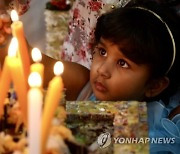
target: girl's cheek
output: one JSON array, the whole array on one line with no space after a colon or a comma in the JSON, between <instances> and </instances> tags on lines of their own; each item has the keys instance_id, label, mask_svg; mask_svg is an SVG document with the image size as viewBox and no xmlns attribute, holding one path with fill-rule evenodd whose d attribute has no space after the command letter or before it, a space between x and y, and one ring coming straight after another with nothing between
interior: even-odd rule
<instances>
[{"instance_id":1,"label":"girl's cheek","mask_svg":"<svg viewBox=\"0 0 180 154\"><path fill-rule=\"evenodd\" d=\"M95 69L94 68L97 64L97 59L93 58L91 66L91 69Z\"/></svg>"},{"instance_id":2,"label":"girl's cheek","mask_svg":"<svg viewBox=\"0 0 180 154\"><path fill-rule=\"evenodd\" d=\"M97 61L93 61L92 66L91 64L90 75L91 79L92 78L96 76L98 68L99 65Z\"/></svg>"},{"instance_id":3,"label":"girl's cheek","mask_svg":"<svg viewBox=\"0 0 180 154\"><path fill-rule=\"evenodd\" d=\"M91 68L93 72L98 69L98 67L100 64L101 63L96 60L95 59L92 63L92 64Z\"/></svg>"},{"instance_id":4,"label":"girl's cheek","mask_svg":"<svg viewBox=\"0 0 180 154\"><path fill-rule=\"evenodd\" d=\"M93 75L96 69L95 65L96 67L96 65L92 63L90 72L91 76Z\"/></svg>"}]
</instances>

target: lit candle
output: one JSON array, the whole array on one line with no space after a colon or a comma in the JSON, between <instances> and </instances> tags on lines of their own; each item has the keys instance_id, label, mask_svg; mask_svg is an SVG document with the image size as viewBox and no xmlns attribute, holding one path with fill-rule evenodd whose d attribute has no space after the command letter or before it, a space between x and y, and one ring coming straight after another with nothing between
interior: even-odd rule
<instances>
[{"instance_id":1,"label":"lit candle","mask_svg":"<svg viewBox=\"0 0 180 154\"><path fill-rule=\"evenodd\" d=\"M5 99L7 96L7 95L9 88L11 79L10 76L11 78L10 74L9 65L11 61L11 57L7 56L6 56L3 67L1 74L0 81L0 118L4 112L3 107L4 109L4 105Z\"/></svg>"},{"instance_id":2,"label":"lit candle","mask_svg":"<svg viewBox=\"0 0 180 154\"><path fill-rule=\"evenodd\" d=\"M45 102L44 107L42 121L42 154L44 154L46 149L47 139L48 138L51 125L53 117L57 108L58 104L62 98L63 86L64 88L62 79L60 75L61 75L64 69L62 62L58 61L60 62L56 62L56 64L54 66L54 72L56 76L51 80L48 86L47 94L45 98Z\"/></svg>"},{"instance_id":3,"label":"lit candle","mask_svg":"<svg viewBox=\"0 0 180 154\"><path fill-rule=\"evenodd\" d=\"M40 154L41 152L41 136L40 138L41 132L41 118L43 99L43 95L40 89L42 82L40 74L39 74L36 72L32 72L29 77L28 80L28 84L29 82L30 89L28 92L28 135L29 153L32 154Z\"/></svg>"},{"instance_id":4,"label":"lit candle","mask_svg":"<svg viewBox=\"0 0 180 154\"><path fill-rule=\"evenodd\" d=\"M41 63L40 63L42 59L42 55L39 49L37 48L33 48L32 51L31 56L32 54L32 58L35 63L31 65L30 69L32 73L33 72L38 72L40 74L42 81L43 84L44 69L44 65Z\"/></svg>"},{"instance_id":5,"label":"lit candle","mask_svg":"<svg viewBox=\"0 0 180 154\"><path fill-rule=\"evenodd\" d=\"M22 61L23 67L23 71L25 75L25 81L27 81L30 70L30 59L28 54L28 50L26 42L24 35L23 23L20 21L19 20L17 13L15 10L12 10L11 13L11 18L13 22L11 26L12 30L12 32L13 36L14 36L18 39L19 45L19 50L20 54L19 52Z\"/></svg>"},{"instance_id":6,"label":"lit candle","mask_svg":"<svg viewBox=\"0 0 180 154\"><path fill-rule=\"evenodd\" d=\"M0 79L1 77L1 63L0 65Z\"/></svg>"},{"instance_id":7,"label":"lit candle","mask_svg":"<svg viewBox=\"0 0 180 154\"><path fill-rule=\"evenodd\" d=\"M27 126L27 85L24 77L22 64L20 60L16 55L16 54L18 47L18 42L16 38L13 38L11 43L9 47L8 54L8 55L10 58L8 65L9 65L10 72L12 79L14 87L15 90L17 94L18 100L23 117L24 124Z\"/></svg>"}]
</instances>

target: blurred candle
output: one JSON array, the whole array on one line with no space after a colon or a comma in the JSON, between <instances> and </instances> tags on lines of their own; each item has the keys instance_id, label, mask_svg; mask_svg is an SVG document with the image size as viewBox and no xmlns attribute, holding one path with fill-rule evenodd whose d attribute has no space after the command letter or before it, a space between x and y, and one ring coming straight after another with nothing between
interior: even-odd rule
<instances>
[{"instance_id":1,"label":"blurred candle","mask_svg":"<svg viewBox=\"0 0 180 154\"><path fill-rule=\"evenodd\" d=\"M35 63L33 64L32 64L30 68L31 72L36 72L40 74L42 81L43 84L44 70L44 65L41 63L40 63L42 59L42 55L39 49L37 48L33 48L31 54L32 58Z\"/></svg>"},{"instance_id":2,"label":"blurred candle","mask_svg":"<svg viewBox=\"0 0 180 154\"><path fill-rule=\"evenodd\" d=\"M9 47L8 54L8 55L10 58L8 65L9 65L10 72L12 79L14 88L17 94L18 100L20 107L22 113L23 119L24 124L27 126L27 86L23 72L23 69L22 64L19 58L16 56L18 47L18 42L16 38L13 38Z\"/></svg>"},{"instance_id":3,"label":"blurred candle","mask_svg":"<svg viewBox=\"0 0 180 154\"><path fill-rule=\"evenodd\" d=\"M53 117L60 101L62 97L63 91L63 83L62 79L60 75L63 73L64 67L62 62L59 61L55 63L54 68L54 74L56 75L49 83L46 98L45 96L45 101L43 113L42 122L42 154L44 154L46 149L47 139L49 135L51 125Z\"/></svg>"},{"instance_id":4,"label":"blurred candle","mask_svg":"<svg viewBox=\"0 0 180 154\"><path fill-rule=\"evenodd\" d=\"M12 31L13 36L17 38L19 43L19 50L20 54L19 52L22 61L23 67L23 71L25 75L25 81L27 81L30 70L30 59L29 57L27 45L24 35L23 23L20 20L19 22L19 18L17 12L14 10L12 10L11 13L11 18L13 22L11 25Z\"/></svg>"},{"instance_id":5,"label":"blurred candle","mask_svg":"<svg viewBox=\"0 0 180 154\"><path fill-rule=\"evenodd\" d=\"M41 152L41 118L43 99L43 95L40 89L42 82L40 74L36 72L32 72L29 77L28 80L28 84L29 82L30 89L28 92L28 135L29 153L32 154L40 154Z\"/></svg>"},{"instance_id":6,"label":"blurred candle","mask_svg":"<svg viewBox=\"0 0 180 154\"><path fill-rule=\"evenodd\" d=\"M7 96L8 91L10 86L11 77L10 74L9 65L11 61L11 57L7 56L6 56L3 67L0 78L0 118L4 112L4 103Z\"/></svg>"}]
</instances>

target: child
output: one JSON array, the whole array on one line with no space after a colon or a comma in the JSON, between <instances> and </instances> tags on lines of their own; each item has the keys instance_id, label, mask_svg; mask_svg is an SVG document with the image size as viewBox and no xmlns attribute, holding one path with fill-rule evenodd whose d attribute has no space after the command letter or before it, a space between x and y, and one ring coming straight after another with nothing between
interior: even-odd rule
<instances>
[{"instance_id":1,"label":"child","mask_svg":"<svg viewBox=\"0 0 180 154\"><path fill-rule=\"evenodd\" d=\"M180 77L179 68L180 64L179 41L180 33L179 26L180 28L179 18L172 12L162 9L159 10L157 6L147 4L146 6L136 5L129 5L124 8L118 8L108 13L101 16L98 20L95 32L95 40L92 64L90 71L80 65L69 62L64 62L65 67L63 77L66 90L66 99L73 100L104 100L106 101L129 100L148 101L148 113L149 137L156 138L163 138L174 139L175 142L171 144L150 144L150 153L162 152L164 154L170 152L177 154L179 152L180 134L180 115L179 96L169 97L176 92L179 86ZM177 108L173 110L177 115L170 121L167 116L174 116L173 113L169 114L172 108ZM47 61L52 65L54 64L52 59ZM168 104L170 102L169 106L165 107L164 103ZM49 75L53 71L47 72ZM47 76L46 80L51 76Z\"/></svg>"},{"instance_id":2,"label":"child","mask_svg":"<svg viewBox=\"0 0 180 154\"><path fill-rule=\"evenodd\" d=\"M95 32L95 43L92 64L90 71L83 67L77 64L68 62L64 62L65 67L65 71L63 75L64 84L67 91L66 95L68 100L73 100L77 99L80 92L89 79L89 73L90 75L90 87L92 88L93 94L97 100L136 100L141 101L158 100L160 98L166 101L177 89L179 85L179 73L178 68L180 60L179 59L179 38L180 34L178 28L179 20L165 11L166 14L163 19L162 9L158 15L154 12L158 10L152 11L143 7L128 6L124 8L118 8L109 13L101 16L98 20ZM158 7L152 7L156 9Z\"/></svg>"},{"instance_id":3,"label":"child","mask_svg":"<svg viewBox=\"0 0 180 154\"><path fill-rule=\"evenodd\" d=\"M151 137L172 137L176 139L174 144L165 144L152 145L151 150L153 152L153 146L156 151L170 151L174 153L178 153L180 140L179 127L180 123L179 117L176 116L172 121L167 119L168 111L161 103L156 102L151 105L152 100L157 101L162 100L168 104L170 96L176 92L179 86L180 78L179 68L180 64L180 49L179 45L180 39L180 28L179 18L172 12L162 9L157 9L160 7L145 5L129 5L124 8L119 8L115 9L109 13L102 15L98 20L95 32L95 39L93 57L91 69L90 71L86 68L76 63L68 62L64 62L64 72L62 76L66 90L66 99L69 100L99 100L112 101L129 100L148 101L149 135ZM44 55L43 62L45 65L45 86L46 88L49 81L53 76L53 67L55 60L54 60ZM178 116L179 111L179 106L176 106L176 112ZM179 105L179 96L176 102Z\"/></svg>"}]
</instances>

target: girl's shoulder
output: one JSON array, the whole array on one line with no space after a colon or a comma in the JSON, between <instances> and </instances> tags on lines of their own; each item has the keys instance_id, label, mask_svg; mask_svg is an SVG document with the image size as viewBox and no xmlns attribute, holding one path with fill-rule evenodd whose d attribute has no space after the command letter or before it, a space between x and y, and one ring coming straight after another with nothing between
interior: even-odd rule
<instances>
[{"instance_id":1,"label":"girl's shoulder","mask_svg":"<svg viewBox=\"0 0 180 154\"><path fill-rule=\"evenodd\" d=\"M89 99L93 94L92 88L90 82L90 80L84 87L81 91L77 99L77 101L80 101L89 100Z\"/></svg>"},{"instance_id":2,"label":"girl's shoulder","mask_svg":"<svg viewBox=\"0 0 180 154\"><path fill-rule=\"evenodd\" d=\"M151 143L150 146L150 151L153 152L167 152L178 153L180 141L180 91L177 92L177 93L170 98L170 101L168 106L165 106L163 102L161 101L156 101L147 103L148 115L149 135L150 138L152 139L159 138L164 139L168 138L170 140L172 139L173 144L159 144ZM171 115L171 119L169 118Z\"/></svg>"}]
</instances>

